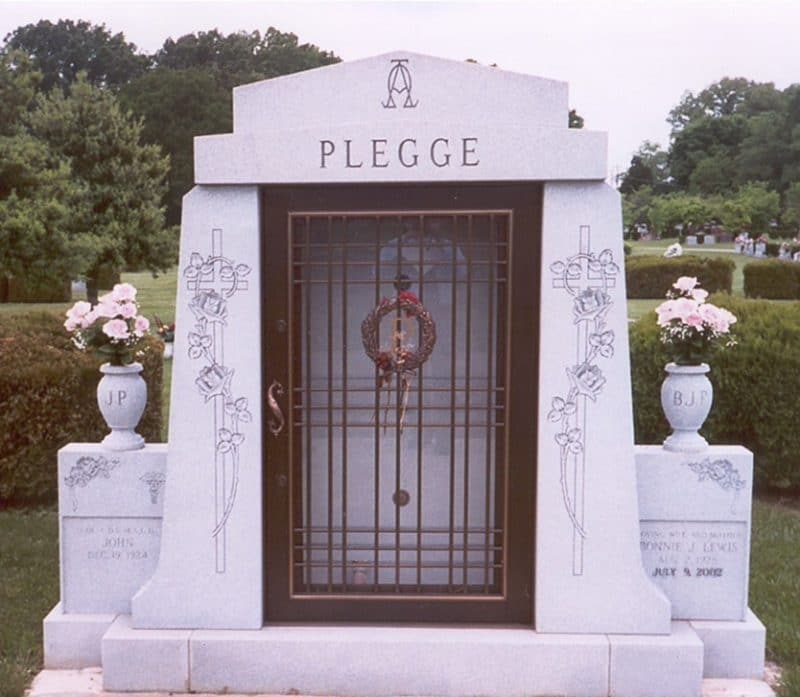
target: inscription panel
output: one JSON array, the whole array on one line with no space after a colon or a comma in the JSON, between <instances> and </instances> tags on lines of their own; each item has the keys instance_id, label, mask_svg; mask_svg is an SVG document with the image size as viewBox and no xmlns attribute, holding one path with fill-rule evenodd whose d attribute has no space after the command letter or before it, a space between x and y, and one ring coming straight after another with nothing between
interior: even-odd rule
<instances>
[{"instance_id":1,"label":"inscription panel","mask_svg":"<svg viewBox=\"0 0 800 697\"><path fill-rule=\"evenodd\" d=\"M641 521L641 545L642 560L646 573L664 592L673 604L672 617L676 619L743 620L746 609L748 551L747 526L744 522L670 521Z\"/></svg>"},{"instance_id":2,"label":"inscription panel","mask_svg":"<svg viewBox=\"0 0 800 697\"><path fill-rule=\"evenodd\" d=\"M62 519L62 599L65 613L130 613L130 599L153 572L158 559L161 535L161 518L125 518L71 517Z\"/></svg>"}]
</instances>

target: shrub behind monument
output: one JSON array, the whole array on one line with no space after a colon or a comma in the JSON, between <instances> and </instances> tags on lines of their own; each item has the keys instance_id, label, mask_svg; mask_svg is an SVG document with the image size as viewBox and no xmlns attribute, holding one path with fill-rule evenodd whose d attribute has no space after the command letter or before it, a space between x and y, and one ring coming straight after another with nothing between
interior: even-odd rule
<instances>
[{"instance_id":1,"label":"shrub behind monument","mask_svg":"<svg viewBox=\"0 0 800 697\"><path fill-rule=\"evenodd\" d=\"M734 328L738 344L734 349L717 353L711 362L709 377L714 385L714 405L701 433L713 444L741 444L755 452L755 476L757 484L781 487L800 487L800 426L797 421L796 406L800 388L800 353L795 348L800 345L800 306L719 295L711 298L712 302L733 312L739 318ZM635 435L636 443L661 443L670 431L660 406L660 386L664 378L664 366L669 359L659 339L654 313L630 326L630 341Z\"/></svg>"},{"instance_id":2,"label":"shrub behind monument","mask_svg":"<svg viewBox=\"0 0 800 697\"><path fill-rule=\"evenodd\" d=\"M54 502L57 496L56 455L58 449L69 442L99 442L108 430L97 407L96 387L99 380L98 363L94 358L74 349L59 317L43 314L3 318L0 322L0 402L3 406L0 422L0 506ZM148 442L160 441L161 428L161 388L163 376L162 342L150 336L143 358L137 358L144 366L143 376L148 384L148 404L138 429Z\"/></svg>"},{"instance_id":3,"label":"shrub behind monument","mask_svg":"<svg viewBox=\"0 0 800 697\"><path fill-rule=\"evenodd\" d=\"M697 277L702 287L710 292L731 292L735 263L728 259L703 257L688 255L672 258L645 255L627 257L625 263L627 295L629 299L663 298L677 278L682 276Z\"/></svg>"},{"instance_id":4,"label":"shrub behind monument","mask_svg":"<svg viewBox=\"0 0 800 697\"><path fill-rule=\"evenodd\" d=\"M755 261L746 264L743 269L744 283L744 292L747 297L770 299L800 299L800 264L792 261L771 259Z\"/></svg>"}]
</instances>

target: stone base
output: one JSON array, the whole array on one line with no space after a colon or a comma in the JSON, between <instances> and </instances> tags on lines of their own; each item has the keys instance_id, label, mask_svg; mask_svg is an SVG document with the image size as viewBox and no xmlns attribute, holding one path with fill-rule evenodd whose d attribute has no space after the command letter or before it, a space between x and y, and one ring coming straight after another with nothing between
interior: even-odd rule
<instances>
[{"instance_id":1,"label":"stone base","mask_svg":"<svg viewBox=\"0 0 800 697\"><path fill-rule=\"evenodd\" d=\"M58 603L43 621L44 667L50 669L76 669L101 665L101 640L116 618L117 614L64 614L61 603Z\"/></svg>"},{"instance_id":2,"label":"stone base","mask_svg":"<svg viewBox=\"0 0 800 697\"><path fill-rule=\"evenodd\" d=\"M79 671L69 670L44 670L37 675L26 697L132 697L130 693L113 692L102 689L103 673L98 667ZM715 680L704 680L702 686L702 697L775 697L774 692L766 682L754 680ZM145 697L170 697L166 692L150 693ZM229 692L226 697L244 697ZM199 693L194 693L194 697L205 697ZM268 697L266 694L259 697Z\"/></svg>"},{"instance_id":3,"label":"stone base","mask_svg":"<svg viewBox=\"0 0 800 697\"><path fill-rule=\"evenodd\" d=\"M751 679L760 680L764 672L766 629L752 611L748 609L746 620L742 622L708 621L691 621L691 626L704 644L704 674L706 678Z\"/></svg>"},{"instance_id":4,"label":"stone base","mask_svg":"<svg viewBox=\"0 0 800 697\"><path fill-rule=\"evenodd\" d=\"M334 626L271 626L258 630L138 630L131 627L130 616L119 616L102 640L104 688L111 691L150 691L303 694L361 697L390 697L398 694L413 695L512 697L560 694L575 697L699 697L702 688L703 644L687 622L674 622L670 636L630 635L544 634L521 628ZM652 680L653 675L669 676L666 680Z\"/></svg>"}]
</instances>

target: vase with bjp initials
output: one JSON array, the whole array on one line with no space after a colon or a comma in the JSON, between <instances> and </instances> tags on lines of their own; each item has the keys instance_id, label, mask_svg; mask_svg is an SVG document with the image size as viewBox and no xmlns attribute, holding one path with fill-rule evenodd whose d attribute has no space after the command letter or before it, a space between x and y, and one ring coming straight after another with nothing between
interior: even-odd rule
<instances>
[{"instance_id":1,"label":"vase with bjp initials","mask_svg":"<svg viewBox=\"0 0 800 697\"><path fill-rule=\"evenodd\" d=\"M707 441L698 433L709 413L713 402L713 387L706 374L711 370L707 363L696 365L681 365L669 362L665 367L667 376L662 384L661 393L661 400L663 411L673 431L662 444L665 450L681 452L696 452L704 450L708 447Z\"/></svg>"}]
</instances>

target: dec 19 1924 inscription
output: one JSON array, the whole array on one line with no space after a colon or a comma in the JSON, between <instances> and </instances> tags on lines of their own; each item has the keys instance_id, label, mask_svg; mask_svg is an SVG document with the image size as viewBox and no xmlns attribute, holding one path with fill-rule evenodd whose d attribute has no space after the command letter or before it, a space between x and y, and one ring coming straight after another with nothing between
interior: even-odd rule
<instances>
[{"instance_id":1,"label":"dec 19 1924 inscription","mask_svg":"<svg viewBox=\"0 0 800 697\"><path fill-rule=\"evenodd\" d=\"M149 577L155 568L158 558L161 534L161 518L115 518L75 517L62 520L63 599L65 612L105 613L110 612L125 612L130 610L130 598Z\"/></svg>"}]
</instances>

